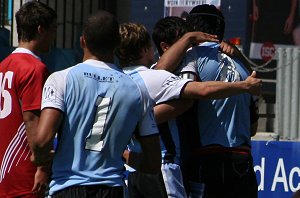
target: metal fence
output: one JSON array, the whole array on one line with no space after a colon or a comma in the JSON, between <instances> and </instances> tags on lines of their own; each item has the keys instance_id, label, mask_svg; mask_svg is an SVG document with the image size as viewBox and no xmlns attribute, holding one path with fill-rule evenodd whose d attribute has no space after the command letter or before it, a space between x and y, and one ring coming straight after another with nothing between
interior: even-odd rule
<instances>
[{"instance_id":1,"label":"metal fence","mask_svg":"<svg viewBox=\"0 0 300 198\"><path fill-rule=\"evenodd\" d=\"M278 52L277 72L276 96L275 115L276 113L275 122L275 132L280 135L280 137L284 139L295 140L300 140L300 92L299 88L300 82L300 47L295 47L293 48L279 48L277 52Z\"/></svg>"},{"instance_id":2,"label":"metal fence","mask_svg":"<svg viewBox=\"0 0 300 198\"><path fill-rule=\"evenodd\" d=\"M57 35L55 43L55 47L60 48L71 48L76 47L79 41L78 40L83 22L88 15L93 12L97 10L102 9L106 10L112 13L112 14L116 14L116 0L38 0L48 5L56 11L58 16L57 20L58 24ZM0 29L10 30L9 42L11 46L17 46L17 35L15 25L14 14L19 8L19 7L29 0L0 0Z\"/></svg>"}]
</instances>

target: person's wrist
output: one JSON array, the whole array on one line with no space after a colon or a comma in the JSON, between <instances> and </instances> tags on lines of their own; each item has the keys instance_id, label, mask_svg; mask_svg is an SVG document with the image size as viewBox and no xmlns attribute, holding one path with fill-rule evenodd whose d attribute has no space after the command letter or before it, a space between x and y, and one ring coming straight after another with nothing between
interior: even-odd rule
<instances>
[{"instance_id":1,"label":"person's wrist","mask_svg":"<svg viewBox=\"0 0 300 198\"><path fill-rule=\"evenodd\" d=\"M245 81L236 82L241 90L244 92L248 92L249 93L250 92L250 88L251 86L249 82L248 83L246 79Z\"/></svg>"}]
</instances>

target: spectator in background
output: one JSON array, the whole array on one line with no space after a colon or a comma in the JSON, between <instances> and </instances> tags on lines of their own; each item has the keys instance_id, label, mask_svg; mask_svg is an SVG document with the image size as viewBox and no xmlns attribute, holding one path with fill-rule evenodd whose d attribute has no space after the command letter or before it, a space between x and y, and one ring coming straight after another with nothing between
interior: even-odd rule
<instances>
[{"instance_id":1,"label":"spectator in background","mask_svg":"<svg viewBox=\"0 0 300 198\"><path fill-rule=\"evenodd\" d=\"M252 0L253 4L253 11L254 29L253 42L259 43L270 42L274 44L293 44L292 31L296 24L295 21L297 17L297 11L296 13L297 5L297 0L282 1L280 0Z\"/></svg>"},{"instance_id":2,"label":"spectator in background","mask_svg":"<svg viewBox=\"0 0 300 198\"><path fill-rule=\"evenodd\" d=\"M19 46L5 59L0 63L0 102L1 106L0 117L0 132L1 136L0 141L0 197L45 197L45 191L48 184L49 177L47 167L40 166L36 167L30 160L31 151L29 147L36 131L39 120L43 84L48 76L48 72L44 63L42 63L39 57L41 53L47 52L55 38L56 32L56 13L48 6L40 2L34 1L30 1L22 6L15 15L16 19Z\"/></svg>"},{"instance_id":3,"label":"spectator in background","mask_svg":"<svg viewBox=\"0 0 300 198\"><path fill-rule=\"evenodd\" d=\"M296 23L296 26L293 31L293 36L294 44L296 45L300 45L300 1L298 0L298 15Z\"/></svg>"},{"instance_id":4,"label":"spectator in background","mask_svg":"<svg viewBox=\"0 0 300 198\"><path fill-rule=\"evenodd\" d=\"M37 164L42 164L52 161L51 149L54 136L58 131L58 146L54 155L52 169L52 180L50 184L50 194L52 198L93 198L112 197L119 198L123 197L123 187L125 186L123 178L124 164L122 157L123 152L130 139L133 135L136 128L138 129L136 136L141 144L143 151L143 157L140 162L139 171L149 174L157 174L160 169L161 159L157 126L154 119L152 106L147 101L147 95L143 95L136 83L118 67L114 65L114 50L120 44L119 25L115 17L106 11L99 11L89 17L85 23L80 41L84 52L83 62L73 67L51 74L44 86L41 117L37 133L33 141L33 161Z\"/></svg>"},{"instance_id":5,"label":"spectator in background","mask_svg":"<svg viewBox=\"0 0 300 198\"><path fill-rule=\"evenodd\" d=\"M293 31L293 36L294 44L296 45L300 45L300 24L298 25L297 25Z\"/></svg>"}]
</instances>

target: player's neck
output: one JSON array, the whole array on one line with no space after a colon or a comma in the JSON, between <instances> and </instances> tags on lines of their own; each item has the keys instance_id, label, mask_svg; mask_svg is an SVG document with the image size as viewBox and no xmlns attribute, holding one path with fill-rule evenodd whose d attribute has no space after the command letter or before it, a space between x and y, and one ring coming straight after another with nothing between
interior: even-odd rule
<instances>
[{"instance_id":1,"label":"player's neck","mask_svg":"<svg viewBox=\"0 0 300 198\"><path fill-rule=\"evenodd\" d=\"M84 48L84 52L83 61L90 59L97 60L108 63L114 63L114 58L113 53L104 54L100 55L99 53L99 55L95 55L89 52L89 50L85 50Z\"/></svg>"},{"instance_id":2,"label":"player's neck","mask_svg":"<svg viewBox=\"0 0 300 198\"><path fill-rule=\"evenodd\" d=\"M19 47L28 49L29 50L35 54L35 55L39 56L40 54L39 48L38 50L36 43L34 42L36 41L23 42L25 41L20 41L19 43Z\"/></svg>"}]
</instances>

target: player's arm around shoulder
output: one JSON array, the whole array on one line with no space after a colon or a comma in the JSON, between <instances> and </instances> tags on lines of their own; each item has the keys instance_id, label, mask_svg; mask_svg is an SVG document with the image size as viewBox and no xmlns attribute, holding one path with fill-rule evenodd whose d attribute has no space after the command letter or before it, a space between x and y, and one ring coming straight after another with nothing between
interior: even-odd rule
<instances>
[{"instance_id":1,"label":"player's arm around shoulder","mask_svg":"<svg viewBox=\"0 0 300 198\"><path fill-rule=\"evenodd\" d=\"M171 119L173 119L177 117L189 109L193 104L193 100L187 99L178 99L176 100L168 101L164 103L159 104L154 107L154 112L157 123L160 124L166 122Z\"/></svg>"},{"instance_id":2,"label":"player's arm around shoulder","mask_svg":"<svg viewBox=\"0 0 300 198\"><path fill-rule=\"evenodd\" d=\"M187 83L183 92L182 93L182 97L184 98L203 99L221 99L229 97L235 95L243 93L249 93L253 95L261 95L262 80L256 78L256 74L254 71L245 81L233 82L212 81L200 82L191 82Z\"/></svg>"},{"instance_id":3,"label":"player's arm around shoulder","mask_svg":"<svg viewBox=\"0 0 300 198\"><path fill-rule=\"evenodd\" d=\"M218 42L217 36L201 32L188 32L178 40L178 41L168 48L160 58L157 63L155 67L155 69L161 69L166 70L170 72L174 72L179 65L183 57L188 49L194 45L205 41Z\"/></svg>"}]
</instances>

